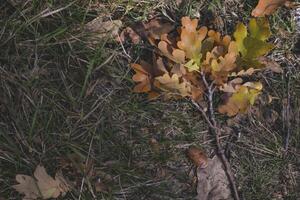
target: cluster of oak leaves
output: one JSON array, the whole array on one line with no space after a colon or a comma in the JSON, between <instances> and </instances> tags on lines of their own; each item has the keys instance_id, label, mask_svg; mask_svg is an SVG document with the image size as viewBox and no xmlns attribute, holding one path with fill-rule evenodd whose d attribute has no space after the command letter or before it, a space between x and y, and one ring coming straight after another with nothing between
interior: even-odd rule
<instances>
[{"instance_id":1,"label":"cluster of oak leaves","mask_svg":"<svg viewBox=\"0 0 300 200\"><path fill-rule=\"evenodd\" d=\"M207 84L213 85L222 95L223 103L218 106L218 111L229 116L233 116L237 114L246 112L250 105L254 104L256 98L260 93L263 85L259 82L247 82L250 76L258 71L262 70L265 66L260 60L275 46L265 41L271 36L269 24L266 18L254 18L250 20L248 27L241 23L237 25L232 39L229 35L224 36L213 30L209 30L205 26L198 28L198 20L187 17L181 18L181 27L175 31L169 30L169 32L155 37L149 34L148 38L151 44L158 48L153 56L152 63L141 60L139 64L130 64L135 73L132 78L137 84L134 88L134 92L141 93L148 93L149 99L154 99L158 97L162 97L166 99L175 98L175 99L188 97L197 102L201 102L207 89Z\"/></svg>"}]
</instances>

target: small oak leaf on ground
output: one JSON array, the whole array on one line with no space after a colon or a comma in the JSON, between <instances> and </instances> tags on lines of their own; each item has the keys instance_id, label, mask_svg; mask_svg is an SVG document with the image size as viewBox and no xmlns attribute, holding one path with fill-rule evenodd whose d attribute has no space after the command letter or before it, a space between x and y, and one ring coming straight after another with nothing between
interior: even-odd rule
<instances>
[{"instance_id":1,"label":"small oak leaf on ground","mask_svg":"<svg viewBox=\"0 0 300 200\"><path fill-rule=\"evenodd\" d=\"M151 39L159 40L161 37L161 35L166 34L170 32L174 29L174 25L168 22L165 22L161 20L157 19L153 19L148 22L143 24L146 32L147 32L148 37L153 38Z\"/></svg>"},{"instance_id":2,"label":"small oak leaf on ground","mask_svg":"<svg viewBox=\"0 0 300 200\"><path fill-rule=\"evenodd\" d=\"M61 174L57 173L55 177L55 179L48 175L44 167L39 165L38 165L34 173L34 178L30 176L19 174L16 175L16 181L20 183L18 185L14 185L13 188L19 192L25 195L23 199L36 199L40 198L45 199L56 198L60 196L60 195L64 196L70 189L70 187L67 183L67 182L63 177Z\"/></svg>"},{"instance_id":3,"label":"small oak leaf on ground","mask_svg":"<svg viewBox=\"0 0 300 200\"><path fill-rule=\"evenodd\" d=\"M262 17L266 15L270 15L274 13L278 8L282 6L288 2L290 2L287 0L259 0L258 4L257 5L252 12L252 16L257 17Z\"/></svg>"},{"instance_id":4,"label":"small oak leaf on ground","mask_svg":"<svg viewBox=\"0 0 300 200\"><path fill-rule=\"evenodd\" d=\"M260 93L262 89L262 84L259 82L255 82L253 83L251 82L244 83L246 84L236 86L234 91L225 104L218 107L218 111L223 114L227 114L229 117L234 116L239 113L245 113L251 105L253 105L257 97Z\"/></svg>"}]
</instances>

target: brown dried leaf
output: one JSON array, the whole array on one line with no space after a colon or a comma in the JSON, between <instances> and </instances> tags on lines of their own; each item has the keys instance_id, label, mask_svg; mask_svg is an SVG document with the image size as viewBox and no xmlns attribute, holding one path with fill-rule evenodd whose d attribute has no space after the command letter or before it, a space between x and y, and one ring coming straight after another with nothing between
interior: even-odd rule
<instances>
[{"instance_id":1,"label":"brown dried leaf","mask_svg":"<svg viewBox=\"0 0 300 200\"><path fill-rule=\"evenodd\" d=\"M223 168L223 164L217 156L215 156L211 159L208 159L206 168L198 168L197 171L198 182L197 189L197 194L198 192L197 199L200 200L220 200L218 199L227 200L231 200L233 199L231 195L230 184Z\"/></svg>"},{"instance_id":2,"label":"brown dried leaf","mask_svg":"<svg viewBox=\"0 0 300 200\"><path fill-rule=\"evenodd\" d=\"M50 175L48 175L44 167L39 165L38 165L34 173L34 175L35 179L30 176L20 174L16 175L16 179L19 183L18 185L14 185L13 188L17 190L20 193L25 194L24 200L25 199L34 199L41 198L43 199L56 198L61 195L65 195L70 189L70 188L66 181L61 174L57 174L54 180Z\"/></svg>"},{"instance_id":3,"label":"brown dried leaf","mask_svg":"<svg viewBox=\"0 0 300 200\"><path fill-rule=\"evenodd\" d=\"M264 64L267 70L271 70L272 72L279 73L283 73L283 69L281 67L277 62L266 57L262 57L258 58L258 61L263 64Z\"/></svg>"},{"instance_id":4,"label":"brown dried leaf","mask_svg":"<svg viewBox=\"0 0 300 200\"><path fill-rule=\"evenodd\" d=\"M187 152L188 157L189 157L196 166L200 168L206 168L208 165L208 159L205 153L201 150L195 147L190 147Z\"/></svg>"},{"instance_id":5,"label":"brown dried leaf","mask_svg":"<svg viewBox=\"0 0 300 200\"><path fill-rule=\"evenodd\" d=\"M141 37L130 27L126 27L120 34L120 42L123 43L125 42L126 38L130 38L130 39L133 44L137 44L140 43L141 39Z\"/></svg>"},{"instance_id":6,"label":"brown dried leaf","mask_svg":"<svg viewBox=\"0 0 300 200\"><path fill-rule=\"evenodd\" d=\"M89 22L85 25L85 29L87 32L94 33L95 38L101 39L105 37L110 37L115 38L117 35L118 37L118 32L120 28L122 25L122 21L120 20L115 20L103 21L103 17L101 16L100 16Z\"/></svg>"},{"instance_id":7,"label":"brown dried leaf","mask_svg":"<svg viewBox=\"0 0 300 200\"><path fill-rule=\"evenodd\" d=\"M161 35L166 34L170 32L174 29L175 26L172 24L168 22L165 22L159 19L153 19L148 22L149 23L144 23L144 27L146 32L147 32L148 37L150 37L156 40L159 40L161 37Z\"/></svg>"},{"instance_id":8,"label":"brown dried leaf","mask_svg":"<svg viewBox=\"0 0 300 200\"><path fill-rule=\"evenodd\" d=\"M278 8L286 4L288 4L289 1L287 0L259 0L258 4L252 12L252 16L257 17L262 17L266 15L270 15L274 13Z\"/></svg>"}]
</instances>

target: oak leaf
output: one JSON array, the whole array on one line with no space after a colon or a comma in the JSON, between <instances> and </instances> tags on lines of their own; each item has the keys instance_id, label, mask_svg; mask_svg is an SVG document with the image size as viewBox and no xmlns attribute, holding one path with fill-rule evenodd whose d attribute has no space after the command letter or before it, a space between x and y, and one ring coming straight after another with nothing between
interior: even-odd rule
<instances>
[{"instance_id":1,"label":"oak leaf","mask_svg":"<svg viewBox=\"0 0 300 200\"><path fill-rule=\"evenodd\" d=\"M180 37L180 41L177 42L177 46L182 50L185 52L187 58L193 60L192 62L198 65L198 69L200 66L200 61L202 56L201 52L202 42L205 38L208 32L207 27L202 27L198 30L197 31L198 20L196 19L191 20L189 17L184 17L181 19L182 25Z\"/></svg>"},{"instance_id":2,"label":"oak leaf","mask_svg":"<svg viewBox=\"0 0 300 200\"><path fill-rule=\"evenodd\" d=\"M169 44L165 41L161 41L158 43L158 47L163 54L163 55L167 57L171 60L177 63L181 63L185 62L185 56L186 56L185 52L179 49L176 49L174 48Z\"/></svg>"},{"instance_id":3,"label":"oak leaf","mask_svg":"<svg viewBox=\"0 0 300 200\"><path fill-rule=\"evenodd\" d=\"M34 177L32 177L27 175L17 174L16 177L16 181L20 183L18 185L14 185L13 188L19 192L25 195L23 199L36 199L40 198L45 199L56 198L60 196L60 195L64 196L70 189L70 187L67 183L67 182L63 177L61 174L57 173L55 177L55 179L48 175L44 167L39 165L38 165L34 173Z\"/></svg>"},{"instance_id":4,"label":"oak leaf","mask_svg":"<svg viewBox=\"0 0 300 200\"><path fill-rule=\"evenodd\" d=\"M234 89L235 89L232 94L224 105L219 106L218 111L223 114L227 114L229 116L234 116L239 113L244 113L248 110L249 106L254 104L255 100L260 93L262 89L262 84L258 82L247 82L247 83L235 87Z\"/></svg>"},{"instance_id":5,"label":"oak leaf","mask_svg":"<svg viewBox=\"0 0 300 200\"><path fill-rule=\"evenodd\" d=\"M249 23L249 34L246 26L241 23L238 24L234 33L234 37L238 46L238 50L241 54L242 59L240 63L243 67L250 68L250 67L257 68L261 68L265 66L257 60L258 58L265 55L275 47L266 41L271 34L269 24L265 18L260 19L251 19Z\"/></svg>"},{"instance_id":6,"label":"oak leaf","mask_svg":"<svg viewBox=\"0 0 300 200\"><path fill-rule=\"evenodd\" d=\"M157 60L155 56L153 58L153 63L152 65L142 60L140 64L132 63L131 66L136 73L132 76L133 81L138 83L134 88L134 92L139 93L146 93L151 91L154 78L155 77L167 72L167 71L162 60L163 59L159 57ZM157 96L153 93L151 95Z\"/></svg>"},{"instance_id":7,"label":"oak leaf","mask_svg":"<svg viewBox=\"0 0 300 200\"><path fill-rule=\"evenodd\" d=\"M165 97L168 99L173 97L176 98L185 97L190 95L191 93L191 86L188 82L184 80L180 81L179 77L175 74L174 73L171 77L168 73L166 73L162 76L156 77L155 80L154 85L165 93Z\"/></svg>"}]
</instances>

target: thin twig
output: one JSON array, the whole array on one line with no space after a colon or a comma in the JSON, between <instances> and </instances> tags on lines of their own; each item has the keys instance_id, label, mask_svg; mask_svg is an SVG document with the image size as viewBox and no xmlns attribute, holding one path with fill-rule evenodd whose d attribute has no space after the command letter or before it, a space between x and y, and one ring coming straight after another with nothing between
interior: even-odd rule
<instances>
[{"instance_id":1,"label":"thin twig","mask_svg":"<svg viewBox=\"0 0 300 200\"><path fill-rule=\"evenodd\" d=\"M220 139L221 133L220 128L219 128L215 118L214 112L213 101L213 95L216 88L214 87L214 83L208 84L204 74L202 74L202 79L207 90L207 99L209 104L208 107L208 111L207 113L202 109L200 105L195 102L193 102L194 106L195 104L199 105L195 107L200 111L210 127L209 130L211 134L215 136L217 154L221 160L223 165L225 169L224 169L228 178L229 182L231 186L232 193L235 200L239 200L240 199L238 193L233 174L231 170L230 164L228 160L225 155L223 148L222 148ZM208 117L207 115L208 112Z\"/></svg>"},{"instance_id":2,"label":"thin twig","mask_svg":"<svg viewBox=\"0 0 300 200\"><path fill-rule=\"evenodd\" d=\"M84 174L83 178L82 179L81 184L80 191L78 199L79 200L81 199L81 196L82 194L85 181L86 174L85 173L86 173L85 169L87 169L90 156L93 142L94 137L94 133L93 133L90 143L87 157L85 163ZM92 193L93 197L95 197L95 195L92 190L91 195Z\"/></svg>"},{"instance_id":3,"label":"thin twig","mask_svg":"<svg viewBox=\"0 0 300 200\"><path fill-rule=\"evenodd\" d=\"M290 69L287 73L287 99L286 108L284 124L286 128L286 132L287 132L285 137L284 146L285 153L287 153L291 133L290 122L291 117L290 116L290 105L291 101L290 92Z\"/></svg>"}]
</instances>

